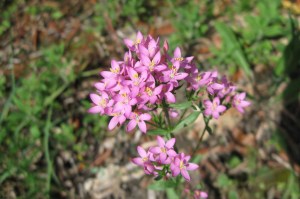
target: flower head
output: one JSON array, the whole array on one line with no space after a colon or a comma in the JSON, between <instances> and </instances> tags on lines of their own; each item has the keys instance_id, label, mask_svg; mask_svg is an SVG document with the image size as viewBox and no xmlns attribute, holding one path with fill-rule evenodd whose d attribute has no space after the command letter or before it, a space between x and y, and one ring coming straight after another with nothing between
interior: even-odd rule
<instances>
[{"instance_id":1,"label":"flower head","mask_svg":"<svg viewBox=\"0 0 300 199\"><path fill-rule=\"evenodd\" d=\"M174 138L171 139L166 142L165 142L163 138L159 136L157 136L157 140L158 146L154 147L153 146L150 150L153 154L157 155L158 158L157 158L160 163L165 164L170 164L171 160L170 157L174 157L178 154L174 151L173 147L176 141L176 139Z\"/></svg>"},{"instance_id":2,"label":"flower head","mask_svg":"<svg viewBox=\"0 0 300 199\"><path fill-rule=\"evenodd\" d=\"M183 176L186 181L190 181L190 177L188 171L189 170L195 170L199 167L197 164L193 163L189 163L190 157L191 156L187 156L183 153L181 153L176 156L170 166L171 172L172 172L172 176L174 177L180 174Z\"/></svg>"},{"instance_id":3,"label":"flower head","mask_svg":"<svg viewBox=\"0 0 300 199\"><path fill-rule=\"evenodd\" d=\"M223 113L226 109L227 108L223 105L220 105L220 99L217 97L215 97L212 102L208 100L205 100L204 103L205 109L204 114L205 116L209 116L211 115L214 117L212 118L218 119L220 115L220 113Z\"/></svg>"},{"instance_id":4,"label":"flower head","mask_svg":"<svg viewBox=\"0 0 300 199\"><path fill-rule=\"evenodd\" d=\"M246 94L244 91L243 93L237 94L234 96L232 103L233 107L235 107L240 113L244 113L244 108L249 106L251 103L245 100Z\"/></svg>"}]
</instances>

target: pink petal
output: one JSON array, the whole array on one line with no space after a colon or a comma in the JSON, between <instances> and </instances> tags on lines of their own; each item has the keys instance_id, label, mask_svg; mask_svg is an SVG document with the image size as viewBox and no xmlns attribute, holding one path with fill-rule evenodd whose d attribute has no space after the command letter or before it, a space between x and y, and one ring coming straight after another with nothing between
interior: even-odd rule
<instances>
[{"instance_id":1,"label":"pink petal","mask_svg":"<svg viewBox=\"0 0 300 199\"><path fill-rule=\"evenodd\" d=\"M118 118L120 125L121 125L125 122L126 118L124 115L120 115Z\"/></svg>"},{"instance_id":2,"label":"pink petal","mask_svg":"<svg viewBox=\"0 0 300 199\"><path fill-rule=\"evenodd\" d=\"M173 138L169 140L168 140L165 145L168 149L172 148L174 145L176 141L176 140L177 139Z\"/></svg>"},{"instance_id":3,"label":"pink petal","mask_svg":"<svg viewBox=\"0 0 300 199\"><path fill-rule=\"evenodd\" d=\"M138 158L133 158L131 161L135 164L140 166L144 166L144 162L143 162L142 158L136 157Z\"/></svg>"},{"instance_id":4,"label":"pink petal","mask_svg":"<svg viewBox=\"0 0 300 199\"><path fill-rule=\"evenodd\" d=\"M101 100L101 97L99 95L95 94L91 93L93 94L90 94L90 97L94 104L98 105Z\"/></svg>"},{"instance_id":5,"label":"pink petal","mask_svg":"<svg viewBox=\"0 0 300 199\"><path fill-rule=\"evenodd\" d=\"M244 98L245 100L246 94L245 92L239 94L239 99L243 100Z\"/></svg>"},{"instance_id":6,"label":"pink petal","mask_svg":"<svg viewBox=\"0 0 300 199\"><path fill-rule=\"evenodd\" d=\"M161 148L157 146L156 147L152 147L151 149L148 150L152 153L157 154L161 153Z\"/></svg>"},{"instance_id":7,"label":"pink petal","mask_svg":"<svg viewBox=\"0 0 300 199\"><path fill-rule=\"evenodd\" d=\"M200 192L200 198L204 198L204 199L208 197L208 194L205 192Z\"/></svg>"},{"instance_id":8,"label":"pink petal","mask_svg":"<svg viewBox=\"0 0 300 199\"><path fill-rule=\"evenodd\" d=\"M217 97L216 96L213 100L213 103L219 105L220 103L220 99Z\"/></svg>"},{"instance_id":9,"label":"pink petal","mask_svg":"<svg viewBox=\"0 0 300 199\"><path fill-rule=\"evenodd\" d=\"M148 57L149 55L148 49L143 46L144 45L139 45L139 52L144 55Z\"/></svg>"},{"instance_id":10,"label":"pink petal","mask_svg":"<svg viewBox=\"0 0 300 199\"><path fill-rule=\"evenodd\" d=\"M165 153L160 153L160 156L159 157L161 162L164 162L167 158L167 154Z\"/></svg>"},{"instance_id":11,"label":"pink petal","mask_svg":"<svg viewBox=\"0 0 300 199\"><path fill-rule=\"evenodd\" d=\"M146 123L143 121L139 121L141 122L138 122L139 129L144 133L148 132L147 131Z\"/></svg>"},{"instance_id":12,"label":"pink petal","mask_svg":"<svg viewBox=\"0 0 300 199\"><path fill-rule=\"evenodd\" d=\"M239 105L242 107L246 107L250 105L251 103L247 101L241 101L241 103Z\"/></svg>"},{"instance_id":13,"label":"pink petal","mask_svg":"<svg viewBox=\"0 0 300 199\"><path fill-rule=\"evenodd\" d=\"M132 130L136 127L137 123L136 120L130 120L127 126L127 130L128 132Z\"/></svg>"},{"instance_id":14,"label":"pink petal","mask_svg":"<svg viewBox=\"0 0 300 199\"><path fill-rule=\"evenodd\" d=\"M141 146L137 146L137 151L142 158L143 158L147 157L147 153Z\"/></svg>"},{"instance_id":15,"label":"pink petal","mask_svg":"<svg viewBox=\"0 0 300 199\"><path fill-rule=\"evenodd\" d=\"M93 106L95 107L91 107L88 111L90 113L94 114L101 113L103 111L102 107L98 106Z\"/></svg>"},{"instance_id":16,"label":"pink petal","mask_svg":"<svg viewBox=\"0 0 300 199\"><path fill-rule=\"evenodd\" d=\"M175 51L174 52L174 57L176 58L180 58L181 56L181 51L179 47L176 47Z\"/></svg>"},{"instance_id":17,"label":"pink petal","mask_svg":"<svg viewBox=\"0 0 300 199\"><path fill-rule=\"evenodd\" d=\"M164 147L165 146L165 142L163 138L161 136L157 136L157 142L160 147Z\"/></svg>"},{"instance_id":18,"label":"pink petal","mask_svg":"<svg viewBox=\"0 0 300 199\"><path fill-rule=\"evenodd\" d=\"M163 46L165 51L168 51L169 47L168 41L166 40L165 39Z\"/></svg>"},{"instance_id":19,"label":"pink petal","mask_svg":"<svg viewBox=\"0 0 300 199\"><path fill-rule=\"evenodd\" d=\"M116 116L112 118L109 123L108 128L110 130L111 130L117 126L118 122L118 116L117 118Z\"/></svg>"},{"instance_id":20,"label":"pink petal","mask_svg":"<svg viewBox=\"0 0 300 199\"><path fill-rule=\"evenodd\" d=\"M172 173L173 178L174 177L178 176L179 172L180 174L180 169L178 167L174 167L171 171Z\"/></svg>"},{"instance_id":21,"label":"pink petal","mask_svg":"<svg viewBox=\"0 0 300 199\"><path fill-rule=\"evenodd\" d=\"M176 101L176 99L174 95L170 92L166 92L165 94L167 102L171 103L175 103Z\"/></svg>"},{"instance_id":22,"label":"pink petal","mask_svg":"<svg viewBox=\"0 0 300 199\"><path fill-rule=\"evenodd\" d=\"M167 153L170 157L174 157L178 154L173 150L171 149L167 151Z\"/></svg>"},{"instance_id":23,"label":"pink petal","mask_svg":"<svg viewBox=\"0 0 300 199\"><path fill-rule=\"evenodd\" d=\"M167 69L167 66L163 64L162 64L155 66L155 68L156 71L161 71Z\"/></svg>"},{"instance_id":24,"label":"pink petal","mask_svg":"<svg viewBox=\"0 0 300 199\"><path fill-rule=\"evenodd\" d=\"M139 30L137 33L136 39L137 37L137 41L138 40L142 41L143 39L143 35Z\"/></svg>"},{"instance_id":25,"label":"pink petal","mask_svg":"<svg viewBox=\"0 0 300 199\"><path fill-rule=\"evenodd\" d=\"M223 84L215 83L214 83L210 86L215 90L221 90L225 87L224 86Z\"/></svg>"},{"instance_id":26,"label":"pink petal","mask_svg":"<svg viewBox=\"0 0 300 199\"><path fill-rule=\"evenodd\" d=\"M191 156L189 155L184 156L184 153L180 153L183 155L185 161L188 162L190 160Z\"/></svg>"},{"instance_id":27,"label":"pink petal","mask_svg":"<svg viewBox=\"0 0 300 199\"><path fill-rule=\"evenodd\" d=\"M188 73L177 73L175 76L176 81L177 80L181 80L187 77L188 75Z\"/></svg>"},{"instance_id":28,"label":"pink petal","mask_svg":"<svg viewBox=\"0 0 300 199\"><path fill-rule=\"evenodd\" d=\"M115 74L109 71L102 71L100 74L105 78L109 78L115 75Z\"/></svg>"},{"instance_id":29,"label":"pink petal","mask_svg":"<svg viewBox=\"0 0 300 199\"><path fill-rule=\"evenodd\" d=\"M218 111L214 111L212 114L213 118L218 119L219 117L219 112Z\"/></svg>"},{"instance_id":30,"label":"pink petal","mask_svg":"<svg viewBox=\"0 0 300 199\"><path fill-rule=\"evenodd\" d=\"M205 107L210 108L211 108L213 104L212 103L211 101L207 100L205 100L204 103L203 103Z\"/></svg>"},{"instance_id":31,"label":"pink petal","mask_svg":"<svg viewBox=\"0 0 300 199\"><path fill-rule=\"evenodd\" d=\"M113 60L111 62L111 67L114 69L119 69L120 67L117 61Z\"/></svg>"},{"instance_id":32,"label":"pink petal","mask_svg":"<svg viewBox=\"0 0 300 199\"><path fill-rule=\"evenodd\" d=\"M147 121L151 119L151 115L147 113L144 113L140 115L140 119L143 120L147 120Z\"/></svg>"},{"instance_id":33,"label":"pink petal","mask_svg":"<svg viewBox=\"0 0 300 199\"><path fill-rule=\"evenodd\" d=\"M188 170L182 169L181 170L181 174L185 179L186 181L190 181L190 177L187 171Z\"/></svg>"},{"instance_id":34,"label":"pink petal","mask_svg":"<svg viewBox=\"0 0 300 199\"><path fill-rule=\"evenodd\" d=\"M124 42L127 47L130 48L134 45L134 42L132 40L128 39L124 39Z\"/></svg>"},{"instance_id":35,"label":"pink petal","mask_svg":"<svg viewBox=\"0 0 300 199\"><path fill-rule=\"evenodd\" d=\"M146 56L142 54L141 57L141 61L143 65L148 66L150 65L151 61L148 56Z\"/></svg>"},{"instance_id":36,"label":"pink petal","mask_svg":"<svg viewBox=\"0 0 300 199\"><path fill-rule=\"evenodd\" d=\"M97 89L101 91L105 89L105 84L101 82L97 82L99 83L95 83L94 85L96 88Z\"/></svg>"},{"instance_id":37,"label":"pink petal","mask_svg":"<svg viewBox=\"0 0 300 199\"><path fill-rule=\"evenodd\" d=\"M155 95L159 95L161 93L163 86L164 85L160 85L154 89L153 94Z\"/></svg>"},{"instance_id":38,"label":"pink petal","mask_svg":"<svg viewBox=\"0 0 300 199\"><path fill-rule=\"evenodd\" d=\"M212 110L210 109L205 109L204 111L204 115L207 116L212 115Z\"/></svg>"},{"instance_id":39,"label":"pink petal","mask_svg":"<svg viewBox=\"0 0 300 199\"><path fill-rule=\"evenodd\" d=\"M158 64L160 62L161 56L160 52L158 51L154 57L153 60L154 63Z\"/></svg>"},{"instance_id":40,"label":"pink petal","mask_svg":"<svg viewBox=\"0 0 300 199\"><path fill-rule=\"evenodd\" d=\"M226 109L227 108L223 105L219 105L216 109L217 111L221 113L225 111Z\"/></svg>"},{"instance_id":41,"label":"pink petal","mask_svg":"<svg viewBox=\"0 0 300 199\"><path fill-rule=\"evenodd\" d=\"M185 168L188 170L195 170L199 168L199 166L197 164L193 163L189 163L187 167Z\"/></svg>"}]
</instances>

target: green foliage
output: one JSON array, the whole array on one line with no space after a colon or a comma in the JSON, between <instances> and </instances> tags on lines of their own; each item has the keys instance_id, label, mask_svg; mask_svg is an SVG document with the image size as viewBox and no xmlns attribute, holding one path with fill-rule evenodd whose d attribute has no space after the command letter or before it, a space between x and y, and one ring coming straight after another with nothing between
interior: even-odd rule
<instances>
[{"instance_id":1,"label":"green foliage","mask_svg":"<svg viewBox=\"0 0 300 199\"><path fill-rule=\"evenodd\" d=\"M161 181L156 181L149 185L148 188L154 190L166 190L171 188L175 188L178 184L178 182L177 181L169 180L168 181L160 180Z\"/></svg>"},{"instance_id":2,"label":"green foliage","mask_svg":"<svg viewBox=\"0 0 300 199\"><path fill-rule=\"evenodd\" d=\"M183 128L192 123L197 119L201 112L197 112L199 111L195 112L194 112L187 116L187 117L180 121L179 122L174 128L173 130L175 131Z\"/></svg>"}]
</instances>

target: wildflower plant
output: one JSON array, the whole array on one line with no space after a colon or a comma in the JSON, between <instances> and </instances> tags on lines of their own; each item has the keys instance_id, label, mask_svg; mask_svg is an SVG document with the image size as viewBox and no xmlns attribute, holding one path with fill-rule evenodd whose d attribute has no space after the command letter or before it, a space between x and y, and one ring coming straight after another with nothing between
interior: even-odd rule
<instances>
[{"instance_id":1,"label":"wildflower plant","mask_svg":"<svg viewBox=\"0 0 300 199\"><path fill-rule=\"evenodd\" d=\"M111 117L108 127L111 130L118 126L125 125L128 132L132 131L137 127L142 133L150 135L156 135L157 145L146 150L139 146L137 148L137 152L139 156L132 159L133 163L143 168L145 174L154 176L158 179L175 181L176 187L180 181L178 176L182 176L185 181L189 182L191 178L188 171L197 169L198 165L191 162L191 156L177 151L175 146L176 142L173 132L193 122L202 114L204 118L205 126L200 137L196 150L203 136L206 131L211 132L209 125L210 119L217 119L231 107L236 108L239 112L243 113L245 108L251 104L245 98L247 94L236 92L236 86L224 76L220 78L217 71L200 71L197 66L193 63L193 57L183 57L180 48L176 47L174 52L169 52L169 46L166 40L161 48L159 38L155 39L149 35L145 37L139 31L136 36L135 40L125 39L124 42L128 49L122 61L112 60L110 70L101 72L102 79L95 84L96 93L89 94L93 105L89 110L90 113L95 114L106 115ZM178 103L176 95L181 87L185 87L185 101ZM203 192L199 191L195 193L195 198L205 198L208 196ZM186 116L188 108L194 110ZM150 130L147 127L152 126Z\"/></svg>"}]
</instances>

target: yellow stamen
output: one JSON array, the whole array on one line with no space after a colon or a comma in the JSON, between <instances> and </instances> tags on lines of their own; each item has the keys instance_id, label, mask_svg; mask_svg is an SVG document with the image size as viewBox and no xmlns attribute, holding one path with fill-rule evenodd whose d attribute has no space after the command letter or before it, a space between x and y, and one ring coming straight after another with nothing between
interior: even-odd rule
<instances>
[{"instance_id":1,"label":"yellow stamen","mask_svg":"<svg viewBox=\"0 0 300 199\"><path fill-rule=\"evenodd\" d=\"M184 163L182 162L184 161L180 161L180 169L184 169L185 167Z\"/></svg>"},{"instance_id":2,"label":"yellow stamen","mask_svg":"<svg viewBox=\"0 0 300 199\"><path fill-rule=\"evenodd\" d=\"M174 59L177 61L181 61L185 60L181 57L177 58Z\"/></svg>"},{"instance_id":3,"label":"yellow stamen","mask_svg":"<svg viewBox=\"0 0 300 199\"><path fill-rule=\"evenodd\" d=\"M152 89L148 87L146 87L146 94L147 92L148 96L152 96L153 94Z\"/></svg>"}]
</instances>

